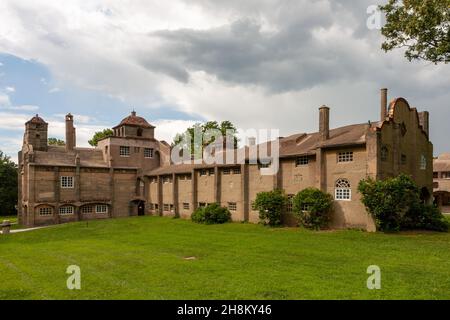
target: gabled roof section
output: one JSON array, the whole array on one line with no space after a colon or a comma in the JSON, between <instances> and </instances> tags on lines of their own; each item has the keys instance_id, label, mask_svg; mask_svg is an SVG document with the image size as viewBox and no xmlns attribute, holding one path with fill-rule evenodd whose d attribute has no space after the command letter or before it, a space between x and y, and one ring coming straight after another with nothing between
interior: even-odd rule
<instances>
[{"instance_id":1,"label":"gabled roof section","mask_svg":"<svg viewBox=\"0 0 450 320\"><path fill-rule=\"evenodd\" d=\"M119 125L115 126L114 129L124 125L131 126L135 126L145 128L156 128L150 124L142 117L137 116L135 111L132 111L131 114L122 120Z\"/></svg>"},{"instance_id":2,"label":"gabled roof section","mask_svg":"<svg viewBox=\"0 0 450 320\"><path fill-rule=\"evenodd\" d=\"M33 124L47 124L37 113L33 118L26 122L26 124L32 123Z\"/></svg>"}]
</instances>

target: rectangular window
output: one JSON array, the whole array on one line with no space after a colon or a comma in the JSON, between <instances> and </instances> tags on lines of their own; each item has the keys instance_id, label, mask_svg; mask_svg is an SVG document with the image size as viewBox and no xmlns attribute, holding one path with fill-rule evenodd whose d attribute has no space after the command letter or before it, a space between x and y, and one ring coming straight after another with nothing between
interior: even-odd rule
<instances>
[{"instance_id":1,"label":"rectangular window","mask_svg":"<svg viewBox=\"0 0 450 320\"><path fill-rule=\"evenodd\" d=\"M74 212L74 207L72 206L63 206L65 207L60 207L59 210L59 215L72 215Z\"/></svg>"},{"instance_id":2,"label":"rectangular window","mask_svg":"<svg viewBox=\"0 0 450 320\"><path fill-rule=\"evenodd\" d=\"M269 163L259 163L259 169L265 168L269 168L271 164Z\"/></svg>"},{"instance_id":3,"label":"rectangular window","mask_svg":"<svg viewBox=\"0 0 450 320\"><path fill-rule=\"evenodd\" d=\"M207 174L207 170L201 170L200 172L200 176L206 176Z\"/></svg>"},{"instance_id":4,"label":"rectangular window","mask_svg":"<svg viewBox=\"0 0 450 320\"><path fill-rule=\"evenodd\" d=\"M147 158L153 158L154 149L150 148L144 148L144 157Z\"/></svg>"},{"instance_id":5,"label":"rectangular window","mask_svg":"<svg viewBox=\"0 0 450 320\"><path fill-rule=\"evenodd\" d=\"M192 175L188 174L185 176L187 181L190 181L191 180L191 176Z\"/></svg>"},{"instance_id":6,"label":"rectangular window","mask_svg":"<svg viewBox=\"0 0 450 320\"><path fill-rule=\"evenodd\" d=\"M62 176L61 179L61 188L65 189L74 188L74 177L70 176Z\"/></svg>"},{"instance_id":7,"label":"rectangular window","mask_svg":"<svg viewBox=\"0 0 450 320\"><path fill-rule=\"evenodd\" d=\"M94 213L93 212L93 206L87 205L88 206L83 206L81 209L81 213L86 214Z\"/></svg>"},{"instance_id":8,"label":"rectangular window","mask_svg":"<svg viewBox=\"0 0 450 320\"><path fill-rule=\"evenodd\" d=\"M174 212L174 205L172 204L170 204L170 212Z\"/></svg>"},{"instance_id":9,"label":"rectangular window","mask_svg":"<svg viewBox=\"0 0 450 320\"><path fill-rule=\"evenodd\" d=\"M342 163L343 162L352 162L353 160L353 151L348 151L346 152L339 152L338 155L338 162Z\"/></svg>"},{"instance_id":10,"label":"rectangular window","mask_svg":"<svg viewBox=\"0 0 450 320\"><path fill-rule=\"evenodd\" d=\"M198 207L203 208L201 207L205 207L208 205L206 203L202 202L201 201L198 205Z\"/></svg>"},{"instance_id":11,"label":"rectangular window","mask_svg":"<svg viewBox=\"0 0 450 320\"><path fill-rule=\"evenodd\" d=\"M96 213L103 214L107 213L108 211L108 206L106 205L96 205Z\"/></svg>"},{"instance_id":12,"label":"rectangular window","mask_svg":"<svg viewBox=\"0 0 450 320\"><path fill-rule=\"evenodd\" d=\"M433 172L433 178L437 179L438 177L438 172Z\"/></svg>"},{"instance_id":13,"label":"rectangular window","mask_svg":"<svg viewBox=\"0 0 450 320\"><path fill-rule=\"evenodd\" d=\"M241 174L241 168L239 167L235 167L237 168L233 168L233 174Z\"/></svg>"},{"instance_id":14,"label":"rectangular window","mask_svg":"<svg viewBox=\"0 0 450 320\"><path fill-rule=\"evenodd\" d=\"M210 169L209 168L208 173L210 176L215 174L215 170L214 169Z\"/></svg>"},{"instance_id":15,"label":"rectangular window","mask_svg":"<svg viewBox=\"0 0 450 320\"><path fill-rule=\"evenodd\" d=\"M426 170L427 166L427 160L425 156L426 155L421 155L420 168L422 170Z\"/></svg>"},{"instance_id":16,"label":"rectangular window","mask_svg":"<svg viewBox=\"0 0 450 320\"><path fill-rule=\"evenodd\" d=\"M404 154L402 154L401 157L401 163L402 165L406 165L407 161L407 156Z\"/></svg>"},{"instance_id":17,"label":"rectangular window","mask_svg":"<svg viewBox=\"0 0 450 320\"><path fill-rule=\"evenodd\" d=\"M450 172L442 172L441 177L442 175L442 179L450 179Z\"/></svg>"},{"instance_id":18,"label":"rectangular window","mask_svg":"<svg viewBox=\"0 0 450 320\"><path fill-rule=\"evenodd\" d=\"M228 202L228 209L231 211L236 211L237 209L237 203L235 202Z\"/></svg>"},{"instance_id":19,"label":"rectangular window","mask_svg":"<svg viewBox=\"0 0 450 320\"><path fill-rule=\"evenodd\" d=\"M156 177L152 177L150 180L150 183L157 183L157 178Z\"/></svg>"},{"instance_id":20,"label":"rectangular window","mask_svg":"<svg viewBox=\"0 0 450 320\"><path fill-rule=\"evenodd\" d=\"M185 210L189 210L190 208L190 204L188 203L183 203L183 209Z\"/></svg>"},{"instance_id":21,"label":"rectangular window","mask_svg":"<svg viewBox=\"0 0 450 320\"><path fill-rule=\"evenodd\" d=\"M336 188L335 193L335 200L351 200L351 189L349 188Z\"/></svg>"},{"instance_id":22,"label":"rectangular window","mask_svg":"<svg viewBox=\"0 0 450 320\"><path fill-rule=\"evenodd\" d=\"M120 156L123 157L129 157L130 155L130 147L126 146L120 146Z\"/></svg>"},{"instance_id":23,"label":"rectangular window","mask_svg":"<svg viewBox=\"0 0 450 320\"><path fill-rule=\"evenodd\" d=\"M39 208L39 215L42 216L48 216L53 215L53 209L50 207L41 207L43 208Z\"/></svg>"},{"instance_id":24,"label":"rectangular window","mask_svg":"<svg viewBox=\"0 0 450 320\"><path fill-rule=\"evenodd\" d=\"M172 178L169 176L165 176L163 179L163 183L171 183L172 182Z\"/></svg>"},{"instance_id":25,"label":"rectangular window","mask_svg":"<svg viewBox=\"0 0 450 320\"><path fill-rule=\"evenodd\" d=\"M300 166L308 165L309 161L309 160L308 156L299 156L301 157L297 157L296 161L296 165L297 167Z\"/></svg>"},{"instance_id":26,"label":"rectangular window","mask_svg":"<svg viewBox=\"0 0 450 320\"><path fill-rule=\"evenodd\" d=\"M229 175L231 171L230 172L230 168L224 168L223 171L224 176L225 175Z\"/></svg>"},{"instance_id":27,"label":"rectangular window","mask_svg":"<svg viewBox=\"0 0 450 320\"><path fill-rule=\"evenodd\" d=\"M155 210L159 210L159 204L154 204L154 206Z\"/></svg>"},{"instance_id":28,"label":"rectangular window","mask_svg":"<svg viewBox=\"0 0 450 320\"><path fill-rule=\"evenodd\" d=\"M293 211L293 200L294 196L293 194L289 194L287 197L286 210L287 213L292 213Z\"/></svg>"},{"instance_id":29,"label":"rectangular window","mask_svg":"<svg viewBox=\"0 0 450 320\"><path fill-rule=\"evenodd\" d=\"M163 204L163 211L168 212L170 211L170 204Z\"/></svg>"}]
</instances>

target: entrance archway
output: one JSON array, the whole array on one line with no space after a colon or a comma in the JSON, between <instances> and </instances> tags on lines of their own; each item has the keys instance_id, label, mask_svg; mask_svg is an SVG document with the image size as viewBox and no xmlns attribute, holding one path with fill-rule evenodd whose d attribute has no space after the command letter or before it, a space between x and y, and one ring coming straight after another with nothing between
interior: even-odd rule
<instances>
[{"instance_id":1,"label":"entrance archway","mask_svg":"<svg viewBox=\"0 0 450 320\"><path fill-rule=\"evenodd\" d=\"M145 202L143 201L139 201L141 202L138 202L137 206L138 212L138 216L144 216L145 214Z\"/></svg>"}]
</instances>

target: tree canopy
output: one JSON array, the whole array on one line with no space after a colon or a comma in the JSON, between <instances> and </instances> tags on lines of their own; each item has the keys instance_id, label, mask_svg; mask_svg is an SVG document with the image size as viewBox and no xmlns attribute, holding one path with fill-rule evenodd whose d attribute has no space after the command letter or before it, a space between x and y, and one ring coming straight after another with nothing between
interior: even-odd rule
<instances>
[{"instance_id":1,"label":"tree canopy","mask_svg":"<svg viewBox=\"0 0 450 320\"><path fill-rule=\"evenodd\" d=\"M0 215L15 215L16 211L15 207L18 201L18 178L17 165L7 156L0 150Z\"/></svg>"},{"instance_id":2,"label":"tree canopy","mask_svg":"<svg viewBox=\"0 0 450 320\"><path fill-rule=\"evenodd\" d=\"M95 133L91 140L88 141L88 143L92 146L96 146L98 145L98 141L107 137L109 137L113 135L113 130L108 128L109 129L105 129L102 131L95 132Z\"/></svg>"},{"instance_id":3,"label":"tree canopy","mask_svg":"<svg viewBox=\"0 0 450 320\"><path fill-rule=\"evenodd\" d=\"M450 60L450 0L390 0L387 4L379 7L386 14L386 23L381 30L382 34L386 39L382 45L382 49L387 52L397 48L406 48L405 56L409 61L416 60L423 60L435 63L448 63Z\"/></svg>"},{"instance_id":4,"label":"tree canopy","mask_svg":"<svg viewBox=\"0 0 450 320\"><path fill-rule=\"evenodd\" d=\"M48 145L55 146L65 146L65 141L52 137L50 138L48 138Z\"/></svg>"},{"instance_id":5,"label":"tree canopy","mask_svg":"<svg viewBox=\"0 0 450 320\"><path fill-rule=\"evenodd\" d=\"M220 124L216 121L209 121L205 123L197 123L190 127L183 133L178 133L175 137L172 146L178 145L189 150L192 155L195 154L195 150L203 151L204 148L216 140L216 136L210 133L216 132L220 134L222 137L231 136L234 141L234 148L237 148L238 145L237 130L234 124L229 121L222 121ZM195 139L195 137L201 137L201 139ZM190 146L186 145L190 141Z\"/></svg>"}]
</instances>

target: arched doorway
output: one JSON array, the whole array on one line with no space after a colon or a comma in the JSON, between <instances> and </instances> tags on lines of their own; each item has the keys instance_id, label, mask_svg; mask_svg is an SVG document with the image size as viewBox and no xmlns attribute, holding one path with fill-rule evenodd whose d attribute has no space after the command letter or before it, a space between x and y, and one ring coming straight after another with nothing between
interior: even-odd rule
<instances>
[{"instance_id":1,"label":"arched doorway","mask_svg":"<svg viewBox=\"0 0 450 320\"><path fill-rule=\"evenodd\" d=\"M144 216L145 214L145 202L143 201L139 201L137 204L138 217L139 216Z\"/></svg>"}]
</instances>

